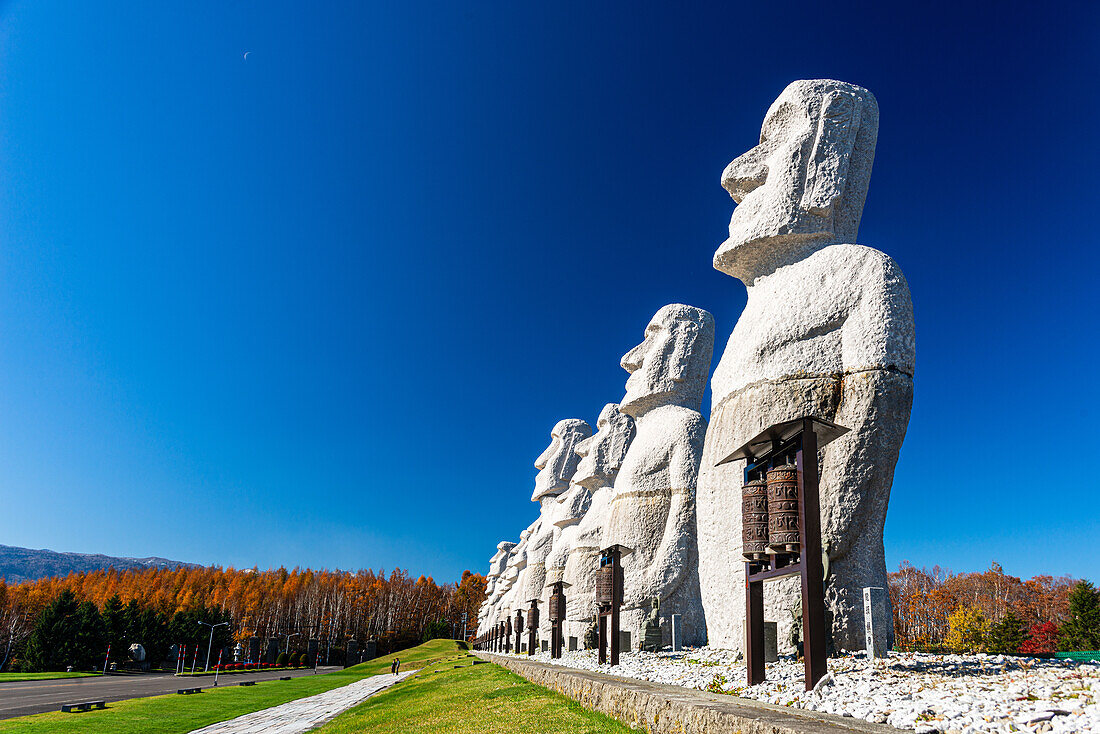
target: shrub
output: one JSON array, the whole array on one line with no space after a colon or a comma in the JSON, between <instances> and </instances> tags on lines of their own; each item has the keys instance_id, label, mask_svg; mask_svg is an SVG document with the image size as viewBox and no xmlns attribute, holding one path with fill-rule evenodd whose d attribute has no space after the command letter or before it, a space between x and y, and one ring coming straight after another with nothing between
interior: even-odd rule
<instances>
[{"instance_id":1,"label":"shrub","mask_svg":"<svg viewBox=\"0 0 1100 734\"><path fill-rule=\"evenodd\" d=\"M1059 629L1053 622L1047 622L1031 626L1028 637L1020 644L1019 653L1032 656L1052 655L1058 649Z\"/></svg>"},{"instance_id":2,"label":"shrub","mask_svg":"<svg viewBox=\"0 0 1100 734\"><path fill-rule=\"evenodd\" d=\"M300 657L299 664L302 667L311 667L312 664L308 654L308 653L303 652Z\"/></svg>"},{"instance_id":3,"label":"shrub","mask_svg":"<svg viewBox=\"0 0 1100 734\"><path fill-rule=\"evenodd\" d=\"M278 667L286 667L289 659L287 653L284 652L279 654L276 660L275 665Z\"/></svg>"},{"instance_id":4,"label":"shrub","mask_svg":"<svg viewBox=\"0 0 1100 734\"><path fill-rule=\"evenodd\" d=\"M1023 622L1010 610L1001 620L990 628L986 641L986 650L991 653L998 654L1016 654L1027 636L1023 626Z\"/></svg>"},{"instance_id":5,"label":"shrub","mask_svg":"<svg viewBox=\"0 0 1100 734\"><path fill-rule=\"evenodd\" d=\"M990 624L979 608L975 606L960 606L950 614L949 619L950 630L945 641L951 650L958 653L983 651Z\"/></svg>"}]
</instances>

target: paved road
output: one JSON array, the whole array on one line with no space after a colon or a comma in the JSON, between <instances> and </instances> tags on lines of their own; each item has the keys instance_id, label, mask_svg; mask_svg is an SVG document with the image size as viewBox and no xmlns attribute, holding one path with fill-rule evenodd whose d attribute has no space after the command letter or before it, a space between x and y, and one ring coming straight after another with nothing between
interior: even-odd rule
<instances>
[{"instance_id":1,"label":"paved road","mask_svg":"<svg viewBox=\"0 0 1100 734\"><path fill-rule=\"evenodd\" d=\"M390 674L379 674L323 693L293 701L202 728L194 731L189 734L301 734L317 727L375 694L411 675L415 671L407 671L395 676Z\"/></svg>"},{"instance_id":2,"label":"paved road","mask_svg":"<svg viewBox=\"0 0 1100 734\"><path fill-rule=\"evenodd\" d=\"M0 719L60 710L61 704L89 700L104 700L108 702L173 693L183 687L213 687L213 676L177 677L171 674L152 673L148 674L112 675L101 677L0 683ZM313 674L312 670L274 671L251 673L236 673L219 676L219 686L236 685L239 681L252 680L260 681L275 680L288 675L294 677ZM342 669L338 667L321 667L319 673Z\"/></svg>"}]
</instances>

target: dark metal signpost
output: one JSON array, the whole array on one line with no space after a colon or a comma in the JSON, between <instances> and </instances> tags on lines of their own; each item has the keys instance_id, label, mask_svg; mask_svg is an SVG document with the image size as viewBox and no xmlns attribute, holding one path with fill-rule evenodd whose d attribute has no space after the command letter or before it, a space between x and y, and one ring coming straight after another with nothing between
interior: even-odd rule
<instances>
[{"instance_id":1,"label":"dark metal signpost","mask_svg":"<svg viewBox=\"0 0 1100 734\"><path fill-rule=\"evenodd\" d=\"M536 649L536 636L539 624L539 612L538 607L539 599L531 599L527 619L528 639L527 656L534 656Z\"/></svg>"},{"instance_id":2,"label":"dark metal signpost","mask_svg":"<svg viewBox=\"0 0 1100 734\"><path fill-rule=\"evenodd\" d=\"M563 642L563 625L566 614L566 599L563 588L569 585L560 581L553 583L549 601L549 616L551 624L551 638L550 649L552 658L560 658L562 654Z\"/></svg>"},{"instance_id":3,"label":"dark metal signpost","mask_svg":"<svg viewBox=\"0 0 1100 734\"><path fill-rule=\"evenodd\" d=\"M619 664L620 643L620 610L624 594L624 582L621 558L633 552L633 550L617 544L601 550L600 567L597 574L597 589L596 600L599 607L598 627L599 633L598 661L601 665L607 662L607 648L610 647L610 662L613 666ZM610 620L610 640L608 640L608 624Z\"/></svg>"},{"instance_id":4,"label":"dark metal signpost","mask_svg":"<svg viewBox=\"0 0 1100 734\"><path fill-rule=\"evenodd\" d=\"M745 558L746 636L747 681L750 686L765 681L763 583L795 574L801 576L802 617L804 638L805 688L810 691L826 673L826 638L820 514L818 453L819 449L850 430L820 418L804 417L771 426L718 464L746 459L743 493L743 551ZM760 521L766 509L768 521L765 544ZM766 496L760 490L766 486Z\"/></svg>"},{"instance_id":5,"label":"dark metal signpost","mask_svg":"<svg viewBox=\"0 0 1100 734\"><path fill-rule=\"evenodd\" d=\"M514 650L515 654L519 654L521 651L521 637L523 629L523 617L522 610L516 609L515 620L513 627L515 631L515 646Z\"/></svg>"}]
</instances>

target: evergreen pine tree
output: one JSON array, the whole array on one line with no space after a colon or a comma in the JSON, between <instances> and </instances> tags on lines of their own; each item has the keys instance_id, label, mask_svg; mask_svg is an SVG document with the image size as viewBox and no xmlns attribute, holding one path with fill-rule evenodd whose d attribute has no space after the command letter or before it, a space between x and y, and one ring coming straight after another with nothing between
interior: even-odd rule
<instances>
[{"instance_id":1,"label":"evergreen pine tree","mask_svg":"<svg viewBox=\"0 0 1100 734\"><path fill-rule=\"evenodd\" d=\"M154 668L160 665L168 655L170 646L182 642L170 639L168 631L168 621L166 615L151 609L137 610L133 625L130 639L142 644L146 651L146 658Z\"/></svg>"},{"instance_id":2,"label":"evergreen pine tree","mask_svg":"<svg viewBox=\"0 0 1100 734\"><path fill-rule=\"evenodd\" d=\"M122 604L120 598L117 593L105 602L102 613L106 641L110 648L110 660L121 665L127 661L129 644L127 610Z\"/></svg>"},{"instance_id":3,"label":"evergreen pine tree","mask_svg":"<svg viewBox=\"0 0 1100 734\"><path fill-rule=\"evenodd\" d=\"M1071 651L1078 650L1089 651L1100 650L1100 596L1090 582L1080 581L1074 587L1069 596L1069 618L1061 628L1059 644L1062 649Z\"/></svg>"},{"instance_id":4,"label":"evergreen pine tree","mask_svg":"<svg viewBox=\"0 0 1100 734\"><path fill-rule=\"evenodd\" d=\"M40 614L30 638L23 659L23 670L28 672L63 671L70 665L76 666L81 658L77 646L78 619L77 615L78 605L75 595L71 590L65 590L52 602Z\"/></svg>"},{"instance_id":5,"label":"evergreen pine tree","mask_svg":"<svg viewBox=\"0 0 1100 734\"><path fill-rule=\"evenodd\" d=\"M79 605L77 612L76 654L78 659L73 666L81 670L102 670L106 652L106 632L103 619L94 603L87 601Z\"/></svg>"},{"instance_id":6,"label":"evergreen pine tree","mask_svg":"<svg viewBox=\"0 0 1100 734\"><path fill-rule=\"evenodd\" d=\"M986 651L993 654L1016 654L1027 636L1022 621L1010 610L1000 621L991 627L986 638Z\"/></svg>"}]
</instances>

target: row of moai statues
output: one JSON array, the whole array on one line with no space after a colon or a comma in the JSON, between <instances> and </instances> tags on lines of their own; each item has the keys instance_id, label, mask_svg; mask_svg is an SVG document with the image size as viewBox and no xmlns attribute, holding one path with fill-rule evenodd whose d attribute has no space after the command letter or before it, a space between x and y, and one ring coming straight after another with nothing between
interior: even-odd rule
<instances>
[{"instance_id":1,"label":"row of moai statues","mask_svg":"<svg viewBox=\"0 0 1100 734\"><path fill-rule=\"evenodd\" d=\"M744 642L744 561L741 536L741 490L744 462L717 463L768 425L812 415L852 429L820 451L820 498L827 606L835 651L863 648L863 587L887 587L883 533L892 479L911 410L915 356L914 320L908 286L897 264L882 252L854 243L867 192L878 131L878 105L867 89L830 79L792 82L766 112L759 144L727 165L721 182L737 205L712 265L745 283L748 299L710 382L712 403L709 425L700 411L711 363L716 324L708 311L678 303L661 308L646 327L644 340L621 359L629 375L623 400L602 409L594 433L583 419L562 420L553 428L551 445L539 459L533 499L542 511L515 543L500 543L489 567L486 601L479 614L479 635L508 626L513 650L532 599L545 609L555 581L569 585L564 634L582 639L592 623L600 549L617 544L633 551L624 561L623 629L640 641L645 617L657 603L663 619L680 614L683 644L741 649ZM779 640L791 639L791 607L800 601L797 578L765 586L765 617L780 624ZM549 614L538 618L533 640L549 640ZM670 626L664 623L663 641L670 644Z\"/></svg>"}]
</instances>

